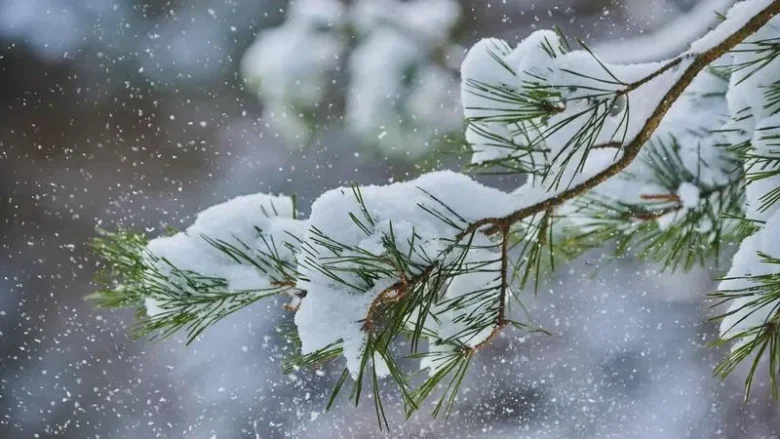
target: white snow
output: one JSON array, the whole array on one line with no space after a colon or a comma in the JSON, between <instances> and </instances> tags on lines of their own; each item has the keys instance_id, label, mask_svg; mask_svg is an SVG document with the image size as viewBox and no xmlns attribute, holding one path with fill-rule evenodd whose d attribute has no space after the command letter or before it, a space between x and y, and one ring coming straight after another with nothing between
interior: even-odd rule
<instances>
[{"instance_id":1,"label":"white snow","mask_svg":"<svg viewBox=\"0 0 780 439\"><path fill-rule=\"evenodd\" d=\"M212 206L198 214L193 224L184 231L171 236L157 238L150 241L146 249L158 260L148 260L163 272L170 272L171 268L164 260L181 270L187 270L206 276L226 279L228 291L260 290L270 288L274 273L269 276L250 264L240 264L208 243L203 237L226 242L239 248L248 247L266 252L268 243L273 243L279 258L294 263L296 255L293 251L299 243L292 236L301 237L307 225L306 221L293 219L293 204L291 198L284 196L273 196L260 193L233 198L225 203ZM166 309L168 297L150 297L145 300L148 315L153 316Z\"/></svg>"},{"instance_id":2,"label":"white snow","mask_svg":"<svg viewBox=\"0 0 780 439\"><path fill-rule=\"evenodd\" d=\"M689 209L693 209L697 207L699 203L700 199L700 192L699 188L695 185L688 182L684 182L678 187L677 194L684 208Z\"/></svg>"},{"instance_id":3,"label":"white snow","mask_svg":"<svg viewBox=\"0 0 780 439\"><path fill-rule=\"evenodd\" d=\"M148 251L180 268L226 279L230 290L267 288L273 279L250 266L239 264L207 244L201 236L262 248L264 238L293 245L277 245L286 261L297 263L297 288L308 293L300 302L295 318L304 355L340 342L350 373L358 374L367 338L366 321L377 298L401 293L400 280L421 275L421 267L446 266L462 255L465 265L485 263L480 270L450 278L426 325L432 331L430 351L446 351L450 346L436 343L451 337L472 348L487 339L496 327L488 323L477 333L464 333L462 315L480 310L478 303L448 311L447 304L481 288L498 298L500 261L494 241L478 232L471 250L453 249L452 242L468 224L481 219L499 217L547 201L612 166L622 157L621 147L636 138L671 87L695 59L685 55L677 65L653 77L667 62L622 65L605 63L583 50L566 51L556 32L538 30L513 47L498 39L484 39L473 46L462 62L461 100L468 125L465 136L474 149L473 164L509 158L528 164L534 171L518 189L508 193L485 186L464 175L448 171L432 172L411 181L359 188L362 205L351 187L327 191L314 202L309 221L295 220L291 199L260 194L241 197L203 211L185 232L149 242ZM346 62L351 75L346 113L350 126L377 141L408 154L433 134L454 127L444 110L451 105L451 78L444 67L427 62L458 18L458 9L448 0L419 0L412 2L357 1L348 11L333 3L301 0L293 4L287 24L261 35L244 62L246 77L255 79L268 102L266 109L295 132L304 124L298 110L316 108L324 97L327 75L340 64L346 48L340 36L349 22L357 27L359 43ZM652 196L683 205L656 219L662 231L673 226L734 179L734 156L721 146L750 141L753 154L780 155L775 142L780 119L766 103L766 89L777 77L780 61L774 60L754 75L749 68L735 71L728 81L711 71L702 71L668 113L640 154L623 173L594 188L595 194L634 205ZM780 224L780 202L770 208L762 207L762 196L780 185L780 176L750 181L746 187L745 215L764 227L742 243L721 290L741 289L753 284L741 277L776 272L779 265L762 263L759 252L780 257L780 244L775 230ZM701 53L721 42L770 2L766 0L748 0L729 10L726 22L692 45L687 54ZM736 313L723 320L721 335L726 337L761 324L775 305L754 309L747 299L737 299L730 308ZM540 93L539 83L552 84L546 104L557 111L519 121L506 119L527 110L522 101ZM679 160L680 175L662 182L648 161L661 143L675 150L660 160ZM583 132L593 114L604 120L601 128L588 137L597 148L573 145L570 140ZM750 52L735 52L717 61L718 67L737 67L756 60ZM385 243L392 238L398 250L414 263L408 268L396 267ZM778 20L774 20L746 43L776 36ZM154 296L144 302L150 315L162 312L167 305ZM748 157L743 166L748 175L757 172L760 164ZM370 277L356 269L366 266L355 258L371 259ZM421 364L434 373L439 366L433 356ZM570 224L586 227L589 222L572 216ZM555 213L572 214L573 205L563 205ZM374 359L382 373L388 373L380 359ZM437 218L434 209L456 224ZM513 98L495 100L504 91ZM713 227L702 221L699 232Z\"/></svg>"},{"instance_id":4,"label":"white snow","mask_svg":"<svg viewBox=\"0 0 780 439\"><path fill-rule=\"evenodd\" d=\"M715 28L699 39L692 43L689 53L702 53L712 48L744 26L753 16L770 5L773 0L745 0L736 3L726 14L726 19Z\"/></svg>"},{"instance_id":5,"label":"white snow","mask_svg":"<svg viewBox=\"0 0 780 439\"><path fill-rule=\"evenodd\" d=\"M780 225L780 213L775 213L767 222L763 229L743 241L732 262L732 266L725 278L719 285L719 291L733 291L753 287L757 284L745 277L780 273L780 264L765 263L761 259L759 252L776 257L780 256L780 241L776 235L776 231ZM729 315L723 319L720 325L720 336L724 339L761 326L776 310L777 302L766 302L762 304L756 304L757 296L746 296L733 300L728 310ZM751 341L753 336L737 338L732 346L733 350Z\"/></svg>"},{"instance_id":6,"label":"white snow","mask_svg":"<svg viewBox=\"0 0 780 439\"><path fill-rule=\"evenodd\" d=\"M399 280L395 274L367 284L351 271L357 264L350 259L354 252L345 252L337 256L319 241L314 228L337 242L354 246L376 255L378 260L386 253L380 239L389 236L391 229L400 252L412 254L412 259L420 263L426 263L425 255L435 260L446 261L450 240L460 232L424 210L420 206L446 211L432 196L451 208L466 221L473 221L486 216L502 216L512 211L512 196L482 185L461 174L445 171L427 174L415 180L383 186L367 186L360 189L368 213L375 225L369 225L351 189L342 188L326 192L314 202L310 219L311 226L304 239L304 247L312 250L299 255L299 264L302 277L297 286L307 292L295 317L304 354L316 351L342 339L348 367L353 374L357 373L367 334L361 329L373 299ZM490 281L479 275L464 275L462 280L454 281L446 294L455 297L477 284L486 285ZM349 285L335 281L316 268L325 264L337 272ZM370 229L369 235L349 218L350 211ZM477 344L487 334L478 334L463 342ZM487 238L478 234L476 243L488 244ZM412 252L409 245L413 234L417 234ZM448 330L453 334L457 332L451 322ZM485 256L473 254L475 258Z\"/></svg>"},{"instance_id":7,"label":"white snow","mask_svg":"<svg viewBox=\"0 0 780 439\"><path fill-rule=\"evenodd\" d=\"M675 56L687 49L690 42L702 36L711 28L720 22L717 13L725 14L734 3L734 0L703 0L696 3L691 10L681 15L670 23L665 25L656 32L638 35L628 39L611 40L598 44L593 48L594 52L607 62L627 64L660 60Z\"/></svg>"}]
</instances>

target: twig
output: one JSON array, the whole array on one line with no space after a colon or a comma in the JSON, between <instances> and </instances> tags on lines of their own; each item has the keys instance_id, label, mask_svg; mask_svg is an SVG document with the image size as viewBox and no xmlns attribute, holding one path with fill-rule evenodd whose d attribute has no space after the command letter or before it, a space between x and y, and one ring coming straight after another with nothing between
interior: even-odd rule
<instances>
[{"instance_id":1,"label":"twig","mask_svg":"<svg viewBox=\"0 0 780 439\"><path fill-rule=\"evenodd\" d=\"M507 292L509 288L508 281L509 283L508 274L508 259L509 227L507 226L502 229L501 256L501 265L500 272L501 276L500 295L499 300L500 300L498 312L496 318L496 326L501 327L505 322L506 305L507 297Z\"/></svg>"},{"instance_id":2,"label":"twig","mask_svg":"<svg viewBox=\"0 0 780 439\"><path fill-rule=\"evenodd\" d=\"M638 155L642 148L650 139L671 107L682 95L698 74L719 58L727 53L746 38L754 33L780 12L780 0L776 0L749 20L742 27L710 49L697 55L686 53L668 62L657 71L638 81L627 85L619 94L626 94L641 87L666 72L681 65L684 60L693 59L674 85L670 88L637 134L629 143L622 147L623 154L616 162L587 180L552 197L504 216L484 218L471 223L455 237L455 243L459 242L465 237L481 231L487 235L502 233L502 290L498 324L489 338L472 349L478 349L491 340L503 325L505 312L504 295L506 278L504 249L508 241L508 231L513 224L538 213L548 211L594 188L620 172L630 165ZM419 275L408 280L408 288L427 277L428 268ZM622 145L610 143L602 147L621 147ZM381 303L380 295L370 309L374 309L378 299ZM679 206L670 206L673 212Z\"/></svg>"},{"instance_id":3,"label":"twig","mask_svg":"<svg viewBox=\"0 0 780 439\"><path fill-rule=\"evenodd\" d=\"M484 232L489 235L500 232L502 225L510 225L530 216L557 206L590 190L614 176L630 165L638 155L642 147L651 137L660 124L667 112L699 73L712 63L762 27L772 18L780 12L780 0L775 0L763 10L755 15L741 28L712 48L696 56L679 79L669 90L635 137L623 149L623 155L613 164L586 181L564 191L556 196L530 206L523 208L503 217L481 219L471 224L458 236L465 236L486 226L491 226ZM692 56L688 53L676 58L680 60ZM671 68L673 61L663 66L661 70Z\"/></svg>"}]
</instances>

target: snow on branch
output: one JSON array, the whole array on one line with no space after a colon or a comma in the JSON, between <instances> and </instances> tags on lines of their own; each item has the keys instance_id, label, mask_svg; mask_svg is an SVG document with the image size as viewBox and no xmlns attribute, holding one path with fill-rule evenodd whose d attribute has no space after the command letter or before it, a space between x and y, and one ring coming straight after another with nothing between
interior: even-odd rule
<instances>
[{"instance_id":1,"label":"snow on branch","mask_svg":"<svg viewBox=\"0 0 780 439\"><path fill-rule=\"evenodd\" d=\"M535 33L521 44L511 55L522 62L520 68L507 70L505 74L494 67L488 75L501 75L485 80L480 76L483 72L478 66L474 75L469 75L472 63L482 65L501 55L489 46L499 43L490 40L477 44L464 62L464 109L469 125L502 124L497 130L512 133L512 126L518 126L520 140L498 147L478 134L472 134L470 141L478 151L473 160L480 162L486 153L495 161L499 159L517 160L517 150L522 158L529 149L545 144L542 175L518 190L523 206L504 218L484 218L473 226L478 228L488 225L510 224L529 216L549 209L594 188L630 165L656 130L671 107L701 72L765 24L780 11L780 1L754 0L741 3L731 11L723 24L692 45L692 49L668 62L627 66L607 66L588 50L572 52L569 60L561 45L555 46L549 41L558 41L556 34L544 31ZM496 121L492 118L496 113L490 105L491 99L478 95L474 99L468 83L472 78L489 83L490 79L497 79L495 87L504 88L507 74L518 75L517 71L534 79L545 74L542 85L550 92L558 93L558 108L546 115L548 119L540 125L536 118L522 117ZM521 83L507 86L520 93L522 102L529 102L521 90L528 78L520 78ZM552 65L539 64L543 59L542 53L548 55ZM633 92L639 103L634 110L630 106ZM616 113L615 109L623 96L626 105ZM547 101L538 104L533 97L530 104L544 106L554 102ZM587 161L592 152L600 157L593 157L589 167ZM499 60L500 67L508 67L507 60ZM572 76L560 84L558 76ZM531 92L539 86L532 82ZM530 120L530 130L523 125ZM730 35L722 29L734 30ZM563 110L568 102L571 110ZM696 53L693 48L706 49ZM503 106L498 109L499 114L504 111ZM467 136L475 131L467 129Z\"/></svg>"},{"instance_id":2,"label":"snow on branch","mask_svg":"<svg viewBox=\"0 0 780 439\"><path fill-rule=\"evenodd\" d=\"M138 308L142 330L166 335L186 327L191 340L212 323L258 299L284 293L291 295L300 353L286 362L287 369L319 366L344 357L346 365L328 405L332 404L348 378L353 378L352 400L359 402L364 380L371 381L378 420L387 427L377 381L389 375L400 391L409 414L438 389L442 389L432 414L448 413L473 356L506 327L535 332L529 315L518 321L510 306L520 303L518 291L532 282L537 289L541 278L559 262L615 240L618 255L637 254L673 270L716 261L729 246L741 245L717 296L732 306L722 317L721 337L737 344L718 371L725 374L758 349L755 361L769 348L773 382L780 360L776 324L780 317L778 228L780 201L779 97L780 45L776 16L780 11L780 0L747 0L732 7L721 24L679 56L664 62L628 65L606 64L584 45L550 31L536 31L514 48L497 39L482 40L470 50L462 65L462 99L474 169L527 175L527 183L509 193L481 185L466 175L443 170L387 186L345 187L326 192L314 202L309 220L298 220L293 199L260 194L236 199L204 211L187 231L147 242L143 236L121 231L95 240L96 251L106 262L106 287L96 295L101 305ZM396 343L401 338L428 377L414 387L400 365Z\"/></svg>"},{"instance_id":3,"label":"snow on branch","mask_svg":"<svg viewBox=\"0 0 780 439\"><path fill-rule=\"evenodd\" d=\"M385 155L406 158L418 158L432 150L437 139L460 130L462 120L457 101L457 74L455 67L463 50L449 42L460 17L460 7L456 0L358 0L347 2L339 0L292 0L286 14L286 21L278 27L262 31L242 59L242 77L264 104L264 117L289 145L299 146L308 142L316 128L339 118L334 115L342 114L345 127L366 145L378 147Z\"/></svg>"},{"instance_id":4,"label":"snow on branch","mask_svg":"<svg viewBox=\"0 0 780 439\"><path fill-rule=\"evenodd\" d=\"M295 307L303 293L294 287L298 275L295 261L300 239L308 222L295 219L295 207L291 198L256 194L236 198L200 212L195 221L186 231L150 240L139 234L128 231L104 232L92 242L93 251L107 263L96 280L105 287L93 295L100 307L144 307L135 329L138 335L168 336L181 329L187 332L189 342L193 341L202 331L230 314L263 298L284 294L290 296Z\"/></svg>"}]
</instances>

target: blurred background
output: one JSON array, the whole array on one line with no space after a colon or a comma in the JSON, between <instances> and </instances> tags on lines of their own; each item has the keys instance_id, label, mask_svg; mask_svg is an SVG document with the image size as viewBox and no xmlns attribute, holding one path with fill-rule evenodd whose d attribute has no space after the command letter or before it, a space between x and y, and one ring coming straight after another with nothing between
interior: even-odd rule
<instances>
[{"instance_id":1,"label":"blurred background","mask_svg":"<svg viewBox=\"0 0 780 439\"><path fill-rule=\"evenodd\" d=\"M155 235L168 226L185 228L198 210L237 195L258 192L297 194L304 212L320 192L348 183L377 184L413 177L432 168L456 168L466 161L461 149L457 68L465 50L479 38L497 36L514 43L536 29L560 26L565 34L582 39L606 59L627 62L664 58L705 32L732 0L301 0L293 6L282 0L0 0L0 438L363 438L380 437L417 438L780 438L780 406L770 401L767 385L756 385L749 405L742 405L740 372L722 383L711 374L720 353L706 347L716 333L704 295L712 289L713 270L674 275L628 259L604 265L597 253L560 270L535 299L530 291L525 302L538 324L554 333L550 336L505 333L479 355L450 419L432 421L425 410L403 423L399 404L390 402L393 431L379 432L370 400L355 409L344 400L329 413L321 413L340 368L282 374L280 362L288 350L275 328L292 320L276 301L262 302L220 323L187 348L178 336L155 344L128 339L125 326L132 321L131 312L98 312L84 301L96 263L85 244L97 228L132 227ZM492 178L488 183L510 188L515 182Z\"/></svg>"}]
</instances>

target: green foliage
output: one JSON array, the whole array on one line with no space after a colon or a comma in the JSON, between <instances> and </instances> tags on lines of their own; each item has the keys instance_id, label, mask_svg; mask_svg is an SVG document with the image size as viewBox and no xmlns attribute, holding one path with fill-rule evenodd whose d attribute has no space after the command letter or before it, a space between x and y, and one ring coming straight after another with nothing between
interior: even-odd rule
<instances>
[{"instance_id":1,"label":"green foliage","mask_svg":"<svg viewBox=\"0 0 780 439\"><path fill-rule=\"evenodd\" d=\"M738 83L744 82L756 73L774 61L780 54L780 38L768 38L760 40L746 42L742 42L738 47L732 50L733 53L750 53L755 56L748 61L736 63L726 69L727 73L732 74L739 72L742 76Z\"/></svg>"},{"instance_id":2,"label":"green foliage","mask_svg":"<svg viewBox=\"0 0 780 439\"><path fill-rule=\"evenodd\" d=\"M727 312L714 317L713 320L721 320L734 314L741 317L727 329L731 330L757 313L766 313L767 317L759 324L716 341L715 346L737 343L735 347L715 369L716 374L725 378L742 362L750 359L750 366L745 382L745 401L748 400L755 374L764 354L768 352L770 382L774 399L779 397L778 375L780 371L780 311L780 270L774 273L735 278L724 278L720 280L746 280L751 286L732 290L722 290L710 295L718 301L712 306L719 306L737 300L741 301L740 306ZM780 266L780 259L760 252L761 263Z\"/></svg>"},{"instance_id":3,"label":"green foliage","mask_svg":"<svg viewBox=\"0 0 780 439\"><path fill-rule=\"evenodd\" d=\"M424 358L429 357L436 367L435 372L422 383L413 393L412 400L418 404L429 397L443 383L447 383L431 413L433 417L437 417L444 409L445 417L449 416L454 405L455 399L466 375L470 363L474 355L474 350L466 346L456 344L449 350L428 352L413 354L410 358ZM417 409L417 405L407 405L406 411L408 417Z\"/></svg>"},{"instance_id":4,"label":"green foliage","mask_svg":"<svg viewBox=\"0 0 780 439\"><path fill-rule=\"evenodd\" d=\"M137 321L131 331L135 337L151 335L153 340L165 338L183 329L186 333L188 344L192 342L207 328L235 312L261 299L291 292L292 286L287 280L291 269L288 263L281 259L272 240L265 241L266 249L252 249L242 243L243 249L224 241L203 237L206 242L238 263L252 265L265 274L272 272L270 286L264 289L252 290L231 290L227 280L220 277L206 276L192 271L180 269L165 258L158 257L147 250L148 239L142 234L120 229L115 232L101 230L90 246L103 264L95 279L101 289L87 297L100 308L135 308ZM150 298L161 311L150 316L147 307Z\"/></svg>"},{"instance_id":5,"label":"green foliage","mask_svg":"<svg viewBox=\"0 0 780 439\"><path fill-rule=\"evenodd\" d=\"M664 190L659 194L641 194L642 202L628 203L606 197L595 192L573 200L574 216L585 223L583 227L575 228L567 239L574 247L579 246L583 249L598 248L608 241L615 241L615 255L619 257L632 253L640 257L660 264L664 270L690 269L697 265L707 268L709 261L714 261L717 267L724 245L737 244L744 236L746 224L742 210L744 203L744 184L737 171L731 182L721 185L712 185L702 181L684 165L680 153L680 146L673 137L669 143L657 138L645 147L644 153L640 158L652 172L652 181L648 182ZM685 207L676 192L684 182L696 186L700 195L700 202L693 208ZM668 216L672 217L668 227L661 227L657 220Z\"/></svg>"},{"instance_id":6,"label":"green foliage","mask_svg":"<svg viewBox=\"0 0 780 439\"><path fill-rule=\"evenodd\" d=\"M514 277L519 283L519 288L525 288L529 282L533 281L535 293L539 290L540 282L555 270L557 254L570 255L570 248L563 247L559 244L568 244L559 242L556 222L559 218L550 211L546 211L519 222L512 227L509 240L512 257L514 261L512 269Z\"/></svg>"},{"instance_id":7,"label":"green foliage","mask_svg":"<svg viewBox=\"0 0 780 439\"><path fill-rule=\"evenodd\" d=\"M146 265L144 257L148 240L144 234L124 229L118 229L113 232L98 229L98 235L89 244L95 254L103 263L102 267L96 272L95 281L99 288L96 292L88 296L99 308L118 308L135 307L143 301L144 293L140 283L143 278Z\"/></svg>"},{"instance_id":8,"label":"green foliage","mask_svg":"<svg viewBox=\"0 0 780 439\"><path fill-rule=\"evenodd\" d=\"M626 139L630 109L630 91L635 85L619 80L615 74L593 54L581 40L577 42L598 64L606 76L592 76L568 69L559 70L572 77L572 83L550 83L542 73L528 71L518 72L504 62L502 56L509 52L509 48L495 43L489 55L505 70L521 80L522 86L518 87L503 83L488 83L470 78L464 80L463 91L492 102L495 106L485 107L466 106L466 110L479 113L466 119L469 129L486 140L484 145L508 150L505 156L470 165L474 169L493 174L532 174L542 176L551 188L556 189L571 183L562 181L565 169L569 169L574 159L577 173L582 171L588 156L594 148L622 145ZM545 142L572 125L577 128L555 155L550 155ZM558 46L545 39L541 46L551 59L570 51L567 40L562 37ZM598 142L608 120L616 115L620 120L606 142ZM490 129L489 124L502 124L509 134L503 136ZM563 115L568 107L579 108Z\"/></svg>"},{"instance_id":9,"label":"green foliage","mask_svg":"<svg viewBox=\"0 0 780 439\"><path fill-rule=\"evenodd\" d=\"M635 255L671 271L718 265L724 251L759 229L763 224L745 217L745 184L780 176L780 154L758 152L749 139L734 145L716 145L727 181L716 185L701 177L701 170L715 167L700 157L693 170L680 154L684 146L675 137L654 138L643 146L638 161L648 172L643 186L660 192L640 194L636 202L614 199L596 189L584 190L565 204L554 202L511 222L493 218L472 222L431 193L416 207L427 214L429 221L446 226L455 236L435 238L445 249L429 255L426 239L416 230L400 239L391 221L372 251L353 243L342 242L311 224L305 241L290 234L289 242L278 242L257 230L261 245L201 236L202 241L234 263L251 267L268 279L268 289L233 291L228 280L185 270L149 252L145 235L128 231L102 232L90 245L104 264L96 279L101 288L90 297L100 307L137 309L136 334L162 338L184 329L189 343L214 323L264 298L287 294L301 298L308 294L296 287L309 281L301 274L305 269L320 274L349 294L378 293L360 324L366 337L348 399L358 405L365 387L370 387L379 428L389 428L380 390L380 370L385 368L403 400L407 417L420 408L425 400L438 395L432 415L450 414L474 356L501 330L509 326L528 332L544 332L510 318L509 304L522 304L516 292L533 284L534 290L562 262L612 241L617 257ZM466 108L479 114L467 120L468 127L489 146L507 150L506 156L474 166L482 172L531 176L552 191L570 187L575 175L582 172L589 154L597 148L615 149L616 156L626 152L631 92L666 71L666 66L633 84L622 81L580 42L601 69L597 76L563 68L556 77L571 77L575 85L549 82L542 72L518 72L503 60L510 48L497 42L489 53L498 66L520 81L522 87L464 79L463 90L494 104L483 108ZM741 307L716 318L747 312L745 317L771 306L768 318L760 325L716 343L741 342L715 371L726 377L736 366L754 356L746 384L746 398L762 355L769 354L771 384L777 395L780 366L780 274L749 276L750 287L713 294L720 304L748 298ZM337 339L318 351L300 354L300 340L293 327L285 335L296 352L283 362L283 373L334 363L345 354L344 340ZM775 39L743 44L735 51L751 51L760 55L755 60L727 68L709 68L725 81L735 72L750 77L778 57L780 45ZM357 209L342 214L361 236L377 238L380 221L373 216L358 185L351 188ZM490 280L449 296L450 288L461 275L486 274ZM401 366L406 359L425 360L430 366L428 377L417 378ZM566 40L542 42L542 50L552 59L571 51ZM780 112L780 80L765 89L767 108ZM330 409L345 387L351 371L344 368L326 405ZM688 206L678 193L684 184L697 188L700 201ZM573 126L570 136L553 155L546 142ZM762 197L761 211L780 202L780 186ZM764 129L759 140L770 147L778 146L774 126ZM752 117L748 108L734 115L732 122L739 123ZM732 130L686 134L724 137ZM297 254L295 262L281 257L281 249ZM765 264L780 264L780 260L762 254ZM604 130L609 119L615 128L605 139ZM564 181L564 171L575 169L571 181ZM400 352L398 340L405 340L409 352ZM160 311L144 314L151 301ZM500 124L507 132L498 135L492 124ZM626 173L617 178L640 178Z\"/></svg>"},{"instance_id":10,"label":"green foliage","mask_svg":"<svg viewBox=\"0 0 780 439\"><path fill-rule=\"evenodd\" d=\"M530 325L510 320L507 310L511 296L512 271L509 264L510 234L508 230L491 240L479 239L482 232L468 228L468 223L462 215L434 195L419 188L430 200L416 206L434 221L438 221L460 233L452 240L441 239L448 245L443 252L433 255L426 253L424 239L416 231L403 240L398 237L391 221L381 238L382 249L375 253L337 240L312 225L309 230L311 243L304 243L302 264L350 291L361 294L390 279L397 279L376 298L362 323L367 337L349 398L358 405L364 386L371 386L377 419L382 427L388 427L377 380L379 365L386 367L394 385L403 398L407 417L420 408L423 402L437 391L442 392L431 414L436 416L450 412L471 360L484 342L474 343L479 334L493 334L508 325L529 332L538 331ZM298 367L316 367L336 359L342 354L341 340L335 340L332 344L315 352L293 357L286 363L288 372ZM357 186L351 189L357 205L357 212L344 212L353 226L368 237L376 232L377 221L365 206L363 195ZM457 277L483 272L495 281L452 296L444 294ZM432 369L430 375L417 384L400 366L401 360L429 360ZM335 388L327 406L332 405L343 388L349 371L345 369ZM450 326L446 333L439 333L439 326L445 320L457 326L456 332ZM400 352L395 342L400 339L406 340L407 353Z\"/></svg>"}]
</instances>

